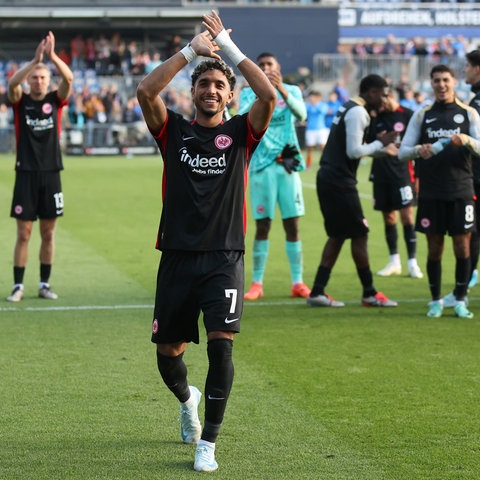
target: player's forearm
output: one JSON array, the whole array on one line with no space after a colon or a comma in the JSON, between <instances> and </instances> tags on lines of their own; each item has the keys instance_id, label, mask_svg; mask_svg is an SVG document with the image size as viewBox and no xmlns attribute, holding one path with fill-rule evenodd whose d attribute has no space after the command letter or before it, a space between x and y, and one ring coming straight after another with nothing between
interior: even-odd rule
<instances>
[{"instance_id":1,"label":"player's forearm","mask_svg":"<svg viewBox=\"0 0 480 480\"><path fill-rule=\"evenodd\" d=\"M461 134L464 140L464 145L470 152L476 156L480 156L480 140L477 139L465 134Z\"/></svg>"},{"instance_id":2,"label":"player's forearm","mask_svg":"<svg viewBox=\"0 0 480 480\"><path fill-rule=\"evenodd\" d=\"M140 82L137 89L137 95L139 99L154 100L166 87L180 70L187 65L187 61L181 52L178 52L157 67Z\"/></svg>"},{"instance_id":3,"label":"player's forearm","mask_svg":"<svg viewBox=\"0 0 480 480\"><path fill-rule=\"evenodd\" d=\"M366 144L362 144L360 138L360 141L352 139L351 138L351 142L347 137L347 147L346 145L347 156L354 159L361 158L365 156L374 156L378 153L382 151L383 145L381 141L377 140L371 143Z\"/></svg>"},{"instance_id":4,"label":"player's forearm","mask_svg":"<svg viewBox=\"0 0 480 480\"><path fill-rule=\"evenodd\" d=\"M409 146L411 145L405 145L402 143L399 150L398 156L399 160L404 161L406 161L414 159L418 157L419 156L418 152L419 148L419 145Z\"/></svg>"},{"instance_id":5,"label":"player's forearm","mask_svg":"<svg viewBox=\"0 0 480 480\"><path fill-rule=\"evenodd\" d=\"M62 80L59 85L58 92L59 97L63 99L67 99L71 92L72 87L73 83L73 74L71 70L65 62L59 58L56 54L52 54L50 58L52 62L56 67L58 72L61 76Z\"/></svg>"},{"instance_id":6,"label":"player's forearm","mask_svg":"<svg viewBox=\"0 0 480 480\"><path fill-rule=\"evenodd\" d=\"M252 127L257 132L262 132L267 128L276 105L277 99L276 91L270 81L262 71L253 61L246 57L237 66L238 68L256 95L256 99L252 105L249 112L249 117Z\"/></svg>"},{"instance_id":7,"label":"player's forearm","mask_svg":"<svg viewBox=\"0 0 480 480\"><path fill-rule=\"evenodd\" d=\"M416 114L410 120L405 133L401 142L398 155L399 160L406 161L414 159L419 157L419 151L421 146L419 143L420 140L421 126L423 119L423 115Z\"/></svg>"},{"instance_id":8,"label":"player's forearm","mask_svg":"<svg viewBox=\"0 0 480 480\"><path fill-rule=\"evenodd\" d=\"M38 65L39 61L33 59L32 61L26 64L16 71L9 80L8 85L9 89L14 88L22 84L30 72Z\"/></svg>"},{"instance_id":9,"label":"player's forearm","mask_svg":"<svg viewBox=\"0 0 480 480\"><path fill-rule=\"evenodd\" d=\"M307 117L307 113L305 104L303 98L298 98L291 94L287 94L287 97L284 97L286 104L298 121L305 121Z\"/></svg>"},{"instance_id":10,"label":"player's forearm","mask_svg":"<svg viewBox=\"0 0 480 480\"><path fill-rule=\"evenodd\" d=\"M65 62L55 54L53 54L50 58L52 62L56 67L58 72L62 78L63 81L67 83L72 83L73 81L73 74L71 70Z\"/></svg>"},{"instance_id":11,"label":"player's forearm","mask_svg":"<svg viewBox=\"0 0 480 480\"><path fill-rule=\"evenodd\" d=\"M274 88L269 80L257 65L250 59L246 57L245 59L238 64L238 68L253 91L255 93L257 100L268 104L276 102L276 93Z\"/></svg>"}]
</instances>

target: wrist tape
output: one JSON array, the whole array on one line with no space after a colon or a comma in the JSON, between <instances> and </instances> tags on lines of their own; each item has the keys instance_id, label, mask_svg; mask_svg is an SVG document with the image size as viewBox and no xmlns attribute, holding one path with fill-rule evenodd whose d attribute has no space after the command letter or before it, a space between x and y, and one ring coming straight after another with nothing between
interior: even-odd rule
<instances>
[{"instance_id":1,"label":"wrist tape","mask_svg":"<svg viewBox=\"0 0 480 480\"><path fill-rule=\"evenodd\" d=\"M195 52L190 43L183 47L180 51L185 58L188 63L192 62L197 56L196 52Z\"/></svg>"},{"instance_id":2,"label":"wrist tape","mask_svg":"<svg viewBox=\"0 0 480 480\"><path fill-rule=\"evenodd\" d=\"M227 31L224 29L213 39L216 43L225 53L232 61L236 66L243 60L247 57L243 54L233 41Z\"/></svg>"}]
</instances>

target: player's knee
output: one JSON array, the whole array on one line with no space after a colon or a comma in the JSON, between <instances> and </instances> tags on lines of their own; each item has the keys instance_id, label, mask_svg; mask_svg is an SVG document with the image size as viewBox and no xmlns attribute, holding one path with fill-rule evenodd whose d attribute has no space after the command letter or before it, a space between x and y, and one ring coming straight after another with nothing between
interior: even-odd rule
<instances>
[{"instance_id":1,"label":"player's knee","mask_svg":"<svg viewBox=\"0 0 480 480\"><path fill-rule=\"evenodd\" d=\"M17 239L19 242L23 242L25 243L29 241L32 233L32 229L28 227L24 227L18 228L17 233Z\"/></svg>"},{"instance_id":2,"label":"player's knee","mask_svg":"<svg viewBox=\"0 0 480 480\"><path fill-rule=\"evenodd\" d=\"M258 220L256 222L256 239L259 240L265 240L269 237L268 236L271 226L271 220L268 218L264 219Z\"/></svg>"},{"instance_id":3,"label":"player's knee","mask_svg":"<svg viewBox=\"0 0 480 480\"><path fill-rule=\"evenodd\" d=\"M157 366L160 373L162 377L167 385L171 384L172 380L176 375L179 370L184 370L185 366L183 360L183 352L179 355L175 356L168 356L161 354L157 349Z\"/></svg>"}]
</instances>

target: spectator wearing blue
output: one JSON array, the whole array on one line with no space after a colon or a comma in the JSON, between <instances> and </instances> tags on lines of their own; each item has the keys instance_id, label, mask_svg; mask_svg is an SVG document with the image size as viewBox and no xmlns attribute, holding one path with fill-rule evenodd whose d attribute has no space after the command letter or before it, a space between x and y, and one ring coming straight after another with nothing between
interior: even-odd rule
<instances>
[{"instance_id":1,"label":"spectator wearing blue","mask_svg":"<svg viewBox=\"0 0 480 480\"><path fill-rule=\"evenodd\" d=\"M341 103L342 104L349 100L349 95L348 91L345 86L343 80L338 80L335 85L333 90L337 93L338 99Z\"/></svg>"},{"instance_id":2,"label":"spectator wearing blue","mask_svg":"<svg viewBox=\"0 0 480 480\"><path fill-rule=\"evenodd\" d=\"M418 108L418 104L413 90L411 89L406 89L404 93L404 98L399 101L400 106L407 108L414 111Z\"/></svg>"},{"instance_id":3,"label":"spectator wearing blue","mask_svg":"<svg viewBox=\"0 0 480 480\"><path fill-rule=\"evenodd\" d=\"M327 103L323 101L322 93L313 89L308 95L308 99L306 103L307 117L305 135L305 144L307 148L307 156L306 163L307 169L310 169L312 164L312 157L316 148L323 150L328 137L328 130L325 124L325 118L328 111L328 107Z\"/></svg>"},{"instance_id":4,"label":"spectator wearing blue","mask_svg":"<svg viewBox=\"0 0 480 480\"><path fill-rule=\"evenodd\" d=\"M328 97L327 104L328 108L327 113L325 117L325 122L326 128L330 129L332 125L333 120L335 116L342 104L338 97L338 95L335 91L331 91Z\"/></svg>"}]
</instances>

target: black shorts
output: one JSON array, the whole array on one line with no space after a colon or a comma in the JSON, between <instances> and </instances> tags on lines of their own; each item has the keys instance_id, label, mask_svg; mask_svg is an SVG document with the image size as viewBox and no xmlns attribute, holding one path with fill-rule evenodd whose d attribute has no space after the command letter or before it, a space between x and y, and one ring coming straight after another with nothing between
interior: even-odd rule
<instances>
[{"instance_id":1,"label":"black shorts","mask_svg":"<svg viewBox=\"0 0 480 480\"><path fill-rule=\"evenodd\" d=\"M373 182L373 193L374 209L378 211L387 212L400 210L406 207L415 205L415 191L411 183L405 183L404 185L400 185L389 183L381 183Z\"/></svg>"},{"instance_id":2,"label":"black shorts","mask_svg":"<svg viewBox=\"0 0 480 480\"><path fill-rule=\"evenodd\" d=\"M153 343L175 343L181 341L199 343L198 319L201 311L203 312L204 325L207 333L215 331L225 331L238 333L240 329L240 321L243 310L244 288L244 253L239 251L219 251L203 252L165 251L162 255L158 271L156 295L151 339Z\"/></svg>"},{"instance_id":3,"label":"black shorts","mask_svg":"<svg viewBox=\"0 0 480 480\"><path fill-rule=\"evenodd\" d=\"M33 221L39 219L53 219L63 215L64 202L59 171L51 172L17 171L16 176L10 217L28 221Z\"/></svg>"},{"instance_id":4,"label":"black shorts","mask_svg":"<svg viewBox=\"0 0 480 480\"><path fill-rule=\"evenodd\" d=\"M447 233L451 236L458 235L474 231L476 227L476 220L474 200L466 200L460 199L448 201L447 200L421 199L418 204L415 229L420 232L424 233L441 234L443 235Z\"/></svg>"},{"instance_id":5,"label":"black shorts","mask_svg":"<svg viewBox=\"0 0 480 480\"><path fill-rule=\"evenodd\" d=\"M369 230L367 221L364 216L358 192L355 186L341 187L317 181L317 193L321 209L324 219L325 228L328 236L336 238L356 238L368 234Z\"/></svg>"}]
</instances>

